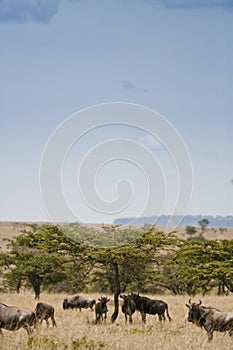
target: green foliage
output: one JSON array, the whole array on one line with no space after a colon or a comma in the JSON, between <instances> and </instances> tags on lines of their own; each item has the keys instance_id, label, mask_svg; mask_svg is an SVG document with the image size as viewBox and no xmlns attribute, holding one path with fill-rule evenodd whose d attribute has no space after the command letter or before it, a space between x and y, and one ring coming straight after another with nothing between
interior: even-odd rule
<instances>
[{"instance_id":1,"label":"green foliage","mask_svg":"<svg viewBox=\"0 0 233 350\"><path fill-rule=\"evenodd\" d=\"M197 233L197 231L196 227L192 226L187 226L185 229L186 234L191 235L193 235Z\"/></svg>"},{"instance_id":2,"label":"green foliage","mask_svg":"<svg viewBox=\"0 0 233 350\"><path fill-rule=\"evenodd\" d=\"M28 348L37 349L42 348L40 349L59 350L65 350L68 348L66 344L67 343L61 343L56 340L56 339L44 337L29 337L27 341L27 346Z\"/></svg>"},{"instance_id":3,"label":"green foliage","mask_svg":"<svg viewBox=\"0 0 233 350\"><path fill-rule=\"evenodd\" d=\"M73 350L78 349L94 349L98 350L102 349L106 347L106 345L105 343L101 341L97 341L90 339L89 340L86 336L82 336L84 337L73 340L72 344L72 348Z\"/></svg>"},{"instance_id":4,"label":"green foliage","mask_svg":"<svg viewBox=\"0 0 233 350\"><path fill-rule=\"evenodd\" d=\"M206 293L218 285L233 292L233 240L211 241L198 239L185 241L161 232L157 232L155 228L146 226L138 228L133 227L124 229L120 226L102 225L101 230L97 230L96 237L91 233L92 242L99 242L99 246L90 246L89 228L86 239L84 227L75 223L71 225L69 230L64 235L64 227L48 225L39 226L29 225L23 233L12 240L9 245L9 252L0 256L1 271L4 281L4 285L11 289L19 291L22 286L33 289L37 298L43 289L55 291L77 292L83 290L119 293L124 292L137 291L145 293L153 293L167 289L175 294L187 293L191 295L199 292ZM117 237L117 244L113 246L113 238L107 246L108 237ZM122 243L130 239L127 243L119 245L119 236ZM85 244L79 243L81 237Z\"/></svg>"},{"instance_id":5,"label":"green foliage","mask_svg":"<svg viewBox=\"0 0 233 350\"><path fill-rule=\"evenodd\" d=\"M167 237L164 233L158 232L152 227L145 232L132 242L122 246L110 248L101 248L94 251L95 259L98 263L98 269L93 271L93 277L92 281L95 289L99 286L99 280L103 287L108 285L111 292L115 292L115 285L116 281L114 273L114 264L118 264L119 274L119 281L122 292L137 290L141 292L148 292L155 289L154 278L158 267L161 263L169 251L177 247L179 240L174 237Z\"/></svg>"},{"instance_id":6,"label":"green foliage","mask_svg":"<svg viewBox=\"0 0 233 350\"><path fill-rule=\"evenodd\" d=\"M46 225L41 226L29 225L23 233L12 240L9 245L9 253L2 256L2 264L9 270L4 275L5 284L19 291L21 285L32 286L36 297L39 297L41 290L41 286L45 289L49 289L58 284L66 280L72 283L73 287L80 287L81 282L87 277L87 271L91 269L91 259L88 255L88 251L61 232L56 226Z\"/></svg>"},{"instance_id":7,"label":"green foliage","mask_svg":"<svg viewBox=\"0 0 233 350\"><path fill-rule=\"evenodd\" d=\"M186 240L191 241L204 241L205 239L205 238L201 233L200 235L192 237L190 237Z\"/></svg>"},{"instance_id":8,"label":"green foliage","mask_svg":"<svg viewBox=\"0 0 233 350\"><path fill-rule=\"evenodd\" d=\"M209 220L206 218L204 218L198 222L201 227L201 231L203 234L206 228L209 223Z\"/></svg>"},{"instance_id":9,"label":"green foliage","mask_svg":"<svg viewBox=\"0 0 233 350\"><path fill-rule=\"evenodd\" d=\"M167 262L167 266L173 266L173 270L171 276L172 279L178 281L176 282L182 287L180 288L189 294L195 294L199 292L205 293L209 291L220 283L224 284L231 291L233 284L233 240L226 240L218 242L206 240L202 242L198 241L191 241L185 242L181 248L172 254Z\"/></svg>"},{"instance_id":10,"label":"green foliage","mask_svg":"<svg viewBox=\"0 0 233 350\"><path fill-rule=\"evenodd\" d=\"M135 229L134 227L125 227L121 225L102 225L100 226L82 225L78 223L72 223L74 224L65 225L60 227L61 231L65 233L69 237L73 240L85 246L88 246L96 248L111 248L126 245L132 242L136 239L140 237L147 231L146 227L143 227Z\"/></svg>"}]
</instances>

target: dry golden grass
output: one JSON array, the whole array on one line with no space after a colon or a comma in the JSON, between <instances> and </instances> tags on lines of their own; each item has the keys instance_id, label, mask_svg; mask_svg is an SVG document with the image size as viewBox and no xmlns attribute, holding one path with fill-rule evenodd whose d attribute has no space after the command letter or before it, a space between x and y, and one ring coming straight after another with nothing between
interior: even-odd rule
<instances>
[{"instance_id":1,"label":"dry golden grass","mask_svg":"<svg viewBox=\"0 0 233 350\"><path fill-rule=\"evenodd\" d=\"M52 304L55 308L55 316L58 327L54 328L50 325L47 329L45 322L36 330L29 339L24 328L14 332L3 330L4 335L0 337L0 349L15 350L37 349L46 350L104 349L135 350L192 350L217 349L226 350L233 349L233 341L228 334L215 332L213 342L208 345L206 331L188 322L187 321L187 309L184 304L187 303L188 297L167 295L163 296L156 295L155 298L165 300L169 306L169 312L173 320L159 323L157 316L153 316L147 315L147 322L145 326L141 322L140 314L137 311L133 316L133 325L125 324L124 317L120 309L119 316L115 324L111 324L110 319L113 309L112 295L109 305L109 311L106 325L102 324L98 325L94 325L94 312L88 309L81 312L74 310L62 310L62 304L65 294L47 294L43 293L40 300ZM0 301L9 305L22 306L34 309L36 304L33 294L27 292L18 295L8 293L0 294ZM202 298L203 304L214 306L220 309L227 311L233 310L233 295L227 296L207 296ZM196 296L195 300L200 299Z\"/></svg>"}]
</instances>

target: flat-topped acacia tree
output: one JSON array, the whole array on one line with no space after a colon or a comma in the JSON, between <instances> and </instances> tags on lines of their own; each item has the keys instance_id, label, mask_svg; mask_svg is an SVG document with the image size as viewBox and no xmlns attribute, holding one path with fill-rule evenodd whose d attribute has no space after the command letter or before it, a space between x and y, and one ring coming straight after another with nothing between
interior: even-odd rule
<instances>
[{"instance_id":1,"label":"flat-topped acacia tree","mask_svg":"<svg viewBox=\"0 0 233 350\"><path fill-rule=\"evenodd\" d=\"M162 255L166 254L166 251L176 247L179 241L178 239L172 236L167 236L161 232L157 232L154 227L144 228L134 241L117 247L105 248L100 248L95 250L95 262L105 266L107 265L112 267L114 284L114 311L111 317L111 321L113 322L117 319L119 311L119 295L122 291L121 286L122 277L121 272L123 270L125 274L127 273L129 279L139 279L142 281L151 277L156 266L157 266ZM115 225L112 226L108 226L107 230L113 230L117 234Z\"/></svg>"},{"instance_id":2,"label":"flat-topped acacia tree","mask_svg":"<svg viewBox=\"0 0 233 350\"><path fill-rule=\"evenodd\" d=\"M33 224L34 225L27 225L23 233L11 240L8 246L9 249L7 253L1 255L1 265L7 267L8 271L4 276L9 286L19 291L22 283L25 282L26 286L30 285L33 289L35 294L35 298L39 299L41 291L41 287L48 288L62 281L73 281L75 284L77 280L81 283L91 269L91 259L89 255L86 255L86 249L82 245L75 242L70 238L62 233L62 232L56 225L43 225L41 226Z\"/></svg>"}]
</instances>

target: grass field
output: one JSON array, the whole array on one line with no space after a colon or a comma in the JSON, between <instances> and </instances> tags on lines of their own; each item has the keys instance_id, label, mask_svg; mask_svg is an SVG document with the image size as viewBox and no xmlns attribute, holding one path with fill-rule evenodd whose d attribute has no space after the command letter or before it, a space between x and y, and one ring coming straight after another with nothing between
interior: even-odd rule
<instances>
[{"instance_id":1,"label":"grass field","mask_svg":"<svg viewBox=\"0 0 233 350\"><path fill-rule=\"evenodd\" d=\"M85 309L80 312L75 310L63 310L62 305L63 299L68 295L62 294L47 294L43 293L40 300L52 304L55 308L55 318L57 323L57 327L52 328L51 324L48 329L44 322L29 338L24 328L14 332L3 330L4 335L0 336L0 349L13 350L37 349L44 350L65 350L86 349L93 350L102 349L113 350L117 349L122 350L150 350L154 349L163 350L190 350L215 349L228 350L233 349L233 341L228 334L215 332L213 340L211 344L207 343L207 336L206 331L192 324L187 321L187 309L184 304L188 302L188 297L167 295L161 296L157 295L152 297L158 299L162 299L168 303L169 307L169 312L173 320L159 323L157 316L153 316L147 315L147 322L145 326L141 322L140 314L137 311L133 316L133 325L125 324L124 317L120 309L119 316L115 324L111 324L110 319L113 309L113 296L110 296L109 309L106 325L102 324L98 325L94 325L94 312ZM36 303L33 294L28 292L19 294L0 293L0 301L9 305L29 307L34 310ZM212 296L201 298L204 305L210 305L226 311L233 311L233 295L225 296ZM96 298L101 295L90 295ZM194 299L199 301L199 296Z\"/></svg>"}]
</instances>

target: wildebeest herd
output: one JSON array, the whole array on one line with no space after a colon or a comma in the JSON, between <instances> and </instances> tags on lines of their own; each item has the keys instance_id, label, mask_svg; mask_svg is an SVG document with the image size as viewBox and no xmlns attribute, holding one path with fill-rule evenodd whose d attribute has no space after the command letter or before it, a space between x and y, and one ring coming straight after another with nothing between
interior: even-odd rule
<instances>
[{"instance_id":1,"label":"wildebeest herd","mask_svg":"<svg viewBox=\"0 0 233 350\"><path fill-rule=\"evenodd\" d=\"M34 311L21 307L9 306L0 302L0 333L2 333L2 329L13 331L23 328L30 334L36 326L45 321L48 327L50 318L53 326L57 326L54 315L54 306L43 302L38 302ZM229 336L233 336L233 312L223 312L213 307L204 306L200 300L199 303L192 303L190 299L187 305L188 311L188 321L193 323L198 326L203 328L207 331L208 341L213 340L213 331L224 332L229 332ZM119 295L123 300L121 310L124 315L126 324L129 316L129 323L133 322L132 316L136 311L140 311L142 322L146 323L146 314L154 315L158 315L159 321L166 321L165 312L169 321L172 320L168 311L168 306L166 302L149 298L145 296L141 296L137 293L133 293L126 295ZM106 321L108 309L107 304L111 299L101 296L97 301L93 298L78 295L73 297L64 299L62 306L64 310L71 309L76 309L89 308L93 311L95 306L95 324Z\"/></svg>"}]
</instances>

